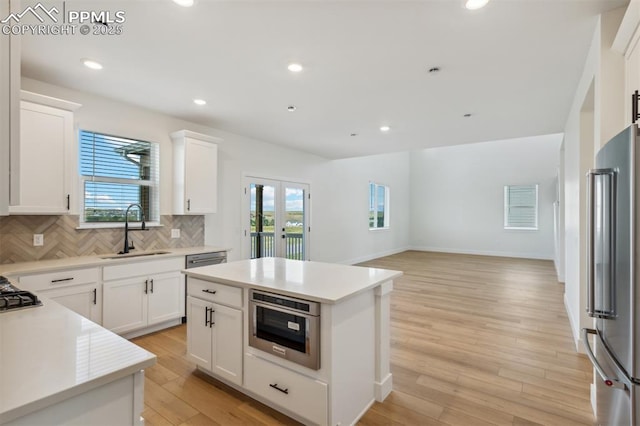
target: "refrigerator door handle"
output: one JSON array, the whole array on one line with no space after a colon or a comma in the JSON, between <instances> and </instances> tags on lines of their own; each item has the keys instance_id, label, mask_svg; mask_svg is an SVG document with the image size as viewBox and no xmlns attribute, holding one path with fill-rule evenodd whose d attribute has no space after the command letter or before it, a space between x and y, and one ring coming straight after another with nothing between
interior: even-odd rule
<instances>
[{"instance_id":1,"label":"refrigerator door handle","mask_svg":"<svg viewBox=\"0 0 640 426\"><path fill-rule=\"evenodd\" d=\"M599 363L594 354L589 342L589 334L598 335L597 330L584 328L582 330L582 336L587 355L593 366L600 377L604 382L608 386L613 388L625 390L626 388L625 384L617 379L610 376L606 374L604 370Z\"/></svg>"},{"instance_id":2,"label":"refrigerator door handle","mask_svg":"<svg viewBox=\"0 0 640 426\"><path fill-rule=\"evenodd\" d=\"M590 317L609 319L616 318L613 293L613 286L615 282L615 269L613 266L615 259L615 231L616 209L616 194L615 171L612 169L592 169L587 174L587 195L588 199L587 218L587 312ZM595 292L596 282L596 272L595 251L596 247L595 240L596 231L595 226L596 190L595 179L600 176L609 176L608 202L609 210L608 215L609 237L608 245L609 263L609 269L608 284L610 306L606 309L603 305L600 309L596 309Z\"/></svg>"}]
</instances>

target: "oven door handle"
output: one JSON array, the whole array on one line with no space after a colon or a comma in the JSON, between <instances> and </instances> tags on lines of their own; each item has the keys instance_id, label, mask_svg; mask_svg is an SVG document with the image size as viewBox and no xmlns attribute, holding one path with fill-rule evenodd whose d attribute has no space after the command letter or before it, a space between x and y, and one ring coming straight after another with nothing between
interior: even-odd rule
<instances>
[{"instance_id":1,"label":"oven door handle","mask_svg":"<svg viewBox=\"0 0 640 426\"><path fill-rule=\"evenodd\" d=\"M302 317L310 319L319 317L314 315L303 312L295 310L284 308L266 303L256 301L252 300L250 302L250 309L254 309L255 306L260 306L264 308L281 312Z\"/></svg>"}]
</instances>

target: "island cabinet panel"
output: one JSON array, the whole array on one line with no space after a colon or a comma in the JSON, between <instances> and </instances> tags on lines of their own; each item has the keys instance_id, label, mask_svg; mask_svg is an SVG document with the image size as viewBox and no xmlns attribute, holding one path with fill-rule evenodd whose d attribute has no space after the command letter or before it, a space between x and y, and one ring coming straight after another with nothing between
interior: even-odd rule
<instances>
[{"instance_id":1,"label":"island cabinet panel","mask_svg":"<svg viewBox=\"0 0 640 426\"><path fill-rule=\"evenodd\" d=\"M189 290L189 294L198 298L216 303L238 308L242 308L242 289L240 288L208 281L206 281L190 277L188 281Z\"/></svg>"},{"instance_id":2,"label":"island cabinet panel","mask_svg":"<svg viewBox=\"0 0 640 426\"><path fill-rule=\"evenodd\" d=\"M303 375L249 354L245 355L245 387L250 391L263 398L316 424L323 425L328 424L328 385L320 381Z\"/></svg>"},{"instance_id":3,"label":"island cabinet panel","mask_svg":"<svg viewBox=\"0 0 640 426\"><path fill-rule=\"evenodd\" d=\"M212 344L212 331L209 325L209 310L213 308L213 304L194 297L187 296L187 358L198 366L210 371L211 370Z\"/></svg>"},{"instance_id":4,"label":"island cabinet panel","mask_svg":"<svg viewBox=\"0 0 640 426\"><path fill-rule=\"evenodd\" d=\"M200 299L200 293L194 291L191 278L189 278L189 295L187 299L187 358L202 368L235 384L242 385L243 369L242 357L243 349L243 310ZM201 290L196 285L195 290ZM194 293L199 297L193 297Z\"/></svg>"}]
</instances>

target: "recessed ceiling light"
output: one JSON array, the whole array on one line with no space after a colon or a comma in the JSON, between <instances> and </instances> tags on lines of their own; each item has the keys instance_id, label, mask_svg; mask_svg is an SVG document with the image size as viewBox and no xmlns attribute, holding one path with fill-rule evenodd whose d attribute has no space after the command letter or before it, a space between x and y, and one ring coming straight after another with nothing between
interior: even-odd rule
<instances>
[{"instance_id":1,"label":"recessed ceiling light","mask_svg":"<svg viewBox=\"0 0 640 426\"><path fill-rule=\"evenodd\" d=\"M465 4L465 7L470 10L476 10L486 6L489 1L490 0L467 0Z\"/></svg>"},{"instance_id":2,"label":"recessed ceiling light","mask_svg":"<svg viewBox=\"0 0 640 426\"><path fill-rule=\"evenodd\" d=\"M297 73L302 71L303 69L302 65L297 63L292 63L287 66L289 71Z\"/></svg>"},{"instance_id":3,"label":"recessed ceiling light","mask_svg":"<svg viewBox=\"0 0 640 426\"><path fill-rule=\"evenodd\" d=\"M202 99L194 99L193 102L197 105L201 106L206 105L206 101Z\"/></svg>"},{"instance_id":4,"label":"recessed ceiling light","mask_svg":"<svg viewBox=\"0 0 640 426\"><path fill-rule=\"evenodd\" d=\"M287 107L287 110L290 112L292 112L296 110L297 109L296 106L292 105L291 105Z\"/></svg>"},{"instance_id":5,"label":"recessed ceiling light","mask_svg":"<svg viewBox=\"0 0 640 426\"><path fill-rule=\"evenodd\" d=\"M82 59L82 63L88 68L95 70L98 70L103 69L103 65L93 60L87 59Z\"/></svg>"},{"instance_id":6,"label":"recessed ceiling light","mask_svg":"<svg viewBox=\"0 0 640 426\"><path fill-rule=\"evenodd\" d=\"M388 132L390 129L390 127L385 125L380 127L380 131L384 132Z\"/></svg>"},{"instance_id":7,"label":"recessed ceiling light","mask_svg":"<svg viewBox=\"0 0 640 426\"><path fill-rule=\"evenodd\" d=\"M190 7L194 5L194 0L173 0L173 2L183 7Z\"/></svg>"}]
</instances>

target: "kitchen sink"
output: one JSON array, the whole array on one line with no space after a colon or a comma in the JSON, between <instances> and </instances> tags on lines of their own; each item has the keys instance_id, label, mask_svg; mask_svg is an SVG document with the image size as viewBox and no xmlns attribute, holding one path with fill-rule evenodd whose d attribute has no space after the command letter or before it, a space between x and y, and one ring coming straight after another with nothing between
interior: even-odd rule
<instances>
[{"instance_id":1,"label":"kitchen sink","mask_svg":"<svg viewBox=\"0 0 640 426\"><path fill-rule=\"evenodd\" d=\"M156 255L169 254L169 251L163 251L160 250L156 251L150 251L137 253L117 254L109 255L100 257L101 259L110 260L124 258L130 258L141 257L152 256Z\"/></svg>"}]
</instances>

